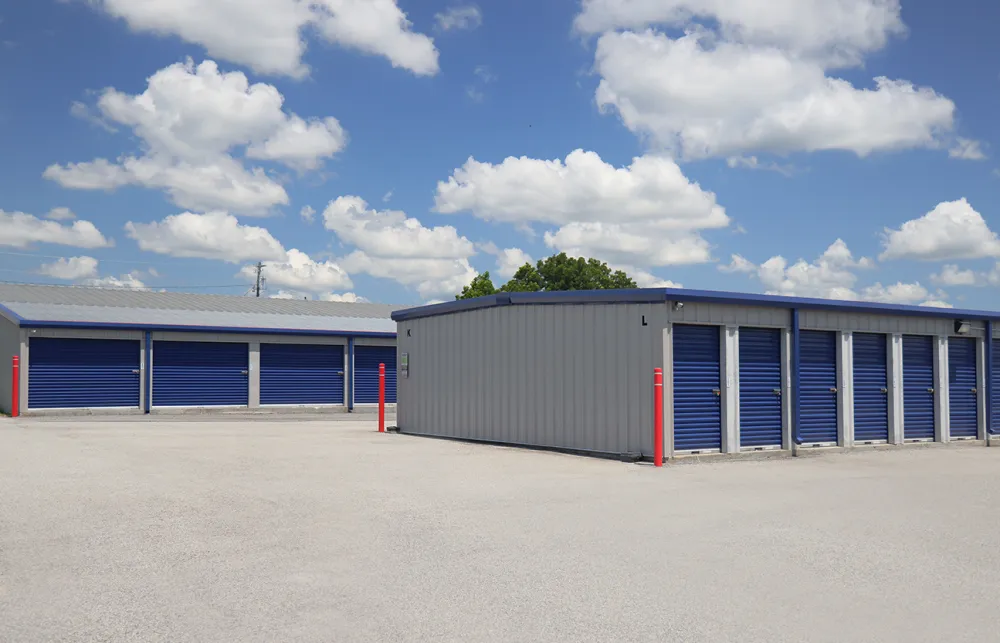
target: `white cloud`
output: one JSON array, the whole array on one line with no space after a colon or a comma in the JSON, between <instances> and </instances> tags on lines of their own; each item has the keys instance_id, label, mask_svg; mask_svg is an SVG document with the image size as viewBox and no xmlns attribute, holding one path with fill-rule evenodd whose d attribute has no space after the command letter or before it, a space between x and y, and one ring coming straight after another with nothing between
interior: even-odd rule
<instances>
[{"instance_id":1,"label":"white cloud","mask_svg":"<svg viewBox=\"0 0 1000 643\"><path fill-rule=\"evenodd\" d=\"M306 33L314 30L328 41L363 53L385 57L394 65L422 75L438 72L438 53L430 37L411 31L411 25L394 0L246 0L242 2L227 0L88 0L91 5L125 21L133 30L164 35L174 35L188 42L203 46L210 55L248 66L258 73L302 77L309 71L302 59L306 49Z\"/></svg>"},{"instance_id":2,"label":"white cloud","mask_svg":"<svg viewBox=\"0 0 1000 643\"><path fill-rule=\"evenodd\" d=\"M739 156L757 151L783 154L798 151L842 150L865 156L875 151L942 146L942 134L953 129L955 103L928 88L918 88L907 81L877 77L872 89L857 89L845 80L826 76L823 64L773 47L718 40L703 30L694 30L675 40L651 29L640 33L605 33L598 41L595 66L602 79L595 94L599 108L616 111L630 130L687 159Z\"/></svg>"},{"instance_id":3,"label":"white cloud","mask_svg":"<svg viewBox=\"0 0 1000 643\"><path fill-rule=\"evenodd\" d=\"M149 288L142 281L138 272L134 271L117 277L113 276L109 276L98 278L87 279L82 282L83 285L93 287L119 289L138 290L143 290Z\"/></svg>"},{"instance_id":4,"label":"white cloud","mask_svg":"<svg viewBox=\"0 0 1000 643\"><path fill-rule=\"evenodd\" d=\"M374 257L362 251L355 251L343 258L340 263L351 273L362 272L380 278L391 279L406 286L415 288L422 297L428 298L434 295L445 295L458 293L476 277L478 273L469 263L468 259Z\"/></svg>"},{"instance_id":5,"label":"white cloud","mask_svg":"<svg viewBox=\"0 0 1000 643\"><path fill-rule=\"evenodd\" d=\"M958 159L969 160L984 160L987 158L981 147L981 142L966 138L958 137L953 146L949 151L949 157Z\"/></svg>"},{"instance_id":6,"label":"white cloud","mask_svg":"<svg viewBox=\"0 0 1000 643\"><path fill-rule=\"evenodd\" d=\"M384 194L381 200L385 203L387 203L392 199L393 195L393 190L390 190Z\"/></svg>"},{"instance_id":7,"label":"white cloud","mask_svg":"<svg viewBox=\"0 0 1000 643\"><path fill-rule=\"evenodd\" d=\"M367 202L356 196L342 196L330 202L323 214L325 227L335 233L344 242L358 248L340 262L350 273L363 272L376 277L392 279L404 285L415 287L421 295L458 292L477 274L467 260L476 252L473 243L463 236L452 226L425 227L418 219L408 217L403 211L378 211L369 208Z\"/></svg>"},{"instance_id":8,"label":"white cloud","mask_svg":"<svg viewBox=\"0 0 1000 643\"><path fill-rule=\"evenodd\" d=\"M289 249L287 253L287 259L283 261L272 261L265 264L264 273L268 285L284 287L299 291L314 293L352 287L352 282L347 272L339 264L329 261L318 262L312 259L305 253L296 249ZM256 274L254 266L244 266L241 271L241 275L252 278Z\"/></svg>"},{"instance_id":9,"label":"white cloud","mask_svg":"<svg viewBox=\"0 0 1000 643\"><path fill-rule=\"evenodd\" d=\"M847 245L840 239L836 239L815 262L806 262L803 258L790 265L786 259L780 255L772 257L756 268L757 276L769 294L836 299L859 299L853 288L857 280L854 270L873 266L871 260L866 258L855 260ZM740 266L745 273L747 266L734 258L734 264Z\"/></svg>"},{"instance_id":10,"label":"white cloud","mask_svg":"<svg viewBox=\"0 0 1000 643\"><path fill-rule=\"evenodd\" d=\"M89 106L81 101L72 101L70 109L70 114L74 117L97 126L111 133L116 133L118 130L104 119Z\"/></svg>"},{"instance_id":11,"label":"white cloud","mask_svg":"<svg viewBox=\"0 0 1000 643\"><path fill-rule=\"evenodd\" d=\"M492 241L479 245L483 252L490 254L496 257L496 274L503 279L510 279L518 269L527 263L534 264L534 259L524 251L518 248L513 248L499 249Z\"/></svg>"},{"instance_id":12,"label":"white cloud","mask_svg":"<svg viewBox=\"0 0 1000 643\"><path fill-rule=\"evenodd\" d=\"M42 274L53 278L65 280L77 280L97 276L98 260L92 257L86 256L76 256L68 258L61 258L54 262L43 264L38 271Z\"/></svg>"},{"instance_id":13,"label":"white cloud","mask_svg":"<svg viewBox=\"0 0 1000 643\"><path fill-rule=\"evenodd\" d=\"M480 9L474 5L467 5L463 6L453 6L442 12L435 14L435 18L438 28L444 31L457 30L470 30L478 28L482 22L482 15Z\"/></svg>"},{"instance_id":14,"label":"white cloud","mask_svg":"<svg viewBox=\"0 0 1000 643\"><path fill-rule=\"evenodd\" d=\"M939 273L931 275L931 281L942 285L951 286L973 286L978 284L980 280L976 273L970 269L960 269L958 265L951 264L944 265Z\"/></svg>"},{"instance_id":15,"label":"white cloud","mask_svg":"<svg viewBox=\"0 0 1000 643\"><path fill-rule=\"evenodd\" d=\"M357 294L350 292L345 293L324 293L319 295L319 299L322 301L349 303L364 303L369 301L366 298L358 296Z\"/></svg>"},{"instance_id":16,"label":"white cloud","mask_svg":"<svg viewBox=\"0 0 1000 643\"><path fill-rule=\"evenodd\" d=\"M278 162L299 170L315 169L346 146L346 135L336 118L308 119L283 111L283 96L274 86L261 83L251 84L242 72L221 73L214 61L205 61L197 66L190 60L161 69L150 77L145 92L133 96L110 87L102 92L96 104L105 119L131 128L141 143L142 155L123 155L116 163L100 158L88 162L49 166L43 175L67 188L112 190L129 184L166 191L178 207L201 211L219 209L250 215L267 215L275 206L289 203L285 189L261 168L248 168L232 154L244 149L247 157Z\"/></svg>"},{"instance_id":17,"label":"white cloud","mask_svg":"<svg viewBox=\"0 0 1000 643\"><path fill-rule=\"evenodd\" d=\"M926 299L930 296L930 292L918 282L912 283L897 282L884 287L880 282L876 283L863 289L860 298L864 300L896 304L913 304Z\"/></svg>"},{"instance_id":18,"label":"white cloud","mask_svg":"<svg viewBox=\"0 0 1000 643\"><path fill-rule=\"evenodd\" d=\"M329 203L323 214L325 227L336 233L341 240L354 246L372 256L390 257L437 258L466 258L475 253L473 244L452 226L425 227L416 218L409 218L403 211L369 209L367 202L356 196L342 196Z\"/></svg>"},{"instance_id":19,"label":"white cloud","mask_svg":"<svg viewBox=\"0 0 1000 643\"><path fill-rule=\"evenodd\" d=\"M0 246L10 246L22 248L34 243L49 243L84 248L97 248L113 246L113 241L106 239L92 222L78 219L71 224L62 224L56 221L42 220L30 214L0 210Z\"/></svg>"},{"instance_id":20,"label":"white cloud","mask_svg":"<svg viewBox=\"0 0 1000 643\"><path fill-rule=\"evenodd\" d=\"M509 157L499 164L484 163L471 158L447 180L438 183L434 206L441 213L470 212L480 219L512 223L521 227L535 222L557 226L557 230L545 233L546 244L553 248L580 256L594 257L617 263L651 266L704 262L710 259L709 244L697 234L699 230L724 227L730 223L724 209L716 203L715 195L687 179L673 160L657 156L636 157L628 167L617 168L603 161L597 153L575 150L564 161Z\"/></svg>"},{"instance_id":21,"label":"white cloud","mask_svg":"<svg viewBox=\"0 0 1000 643\"><path fill-rule=\"evenodd\" d=\"M731 262L727 265L721 264L717 267L720 271L728 273L744 273L749 274L755 272L757 268L753 263L741 255L737 254L731 254Z\"/></svg>"},{"instance_id":22,"label":"white cloud","mask_svg":"<svg viewBox=\"0 0 1000 643\"><path fill-rule=\"evenodd\" d=\"M966 198L955 201L940 203L930 212L919 218L908 221L897 229L885 228L883 238L884 250L879 259L907 259L930 260L968 259L1000 256L1000 238L989 227L981 214L974 210Z\"/></svg>"},{"instance_id":23,"label":"white cloud","mask_svg":"<svg viewBox=\"0 0 1000 643\"><path fill-rule=\"evenodd\" d=\"M622 270L632 278L640 288L683 288L682 284L675 282L671 280L663 279L646 271L628 266L609 265L612 270Z\"/></svg>"},{"instance_id":24,"label":"white cloud","mask_svg":"<svg viewBox=\"0 0 1000 643\"><path fill-rule=\"evenodd\" d=\"M790 165L783 165L775 162L761 161L757 156L733 156L726 159L727 167L734 168L740 168L754 170L771 171L776 172L785 176L791 176L794 172L795 168Z\"/></svg>"},{"instance_id":25,"label":"white cloud","mask_svg":"<svg viewBox=\"0 0 1000 643\"><path fill-rule=\"evenodd\" d=\"M862 53L883 49L891 36L904 34L906 29L901 19L899 0L772 0L764 4L759 0L583 0L581 13L575 18L574 27L584 33L596 33L622 28L636 29L655 24L673 27L691 27L694 22L716 23L723 38L755 45L775 47L838 64L860 63Z\"/></svg>"},{"instance_id":26,"label":"white cloud","mask_svg":"<svg viewBox=\"0 0 1000 643\"><path fill-rule=\"evenodd\" d=\"M315 209L308 205L301 208L300 213L301 218L308 223L313 223L315 216Z\"/></svg>"},{"instance_id":27,"label":"white cloud","mask_svg":"<svg viewBox=\"0 0 1000 643\"><path fill-rule=\"evenodd\" d=\"M46 219L57 221L67 221L76 219L76 215L70 208L64 207L56 207L51 209L45 216Z\"/></svg>"},{"instance_id":28,"label":"white cloud","mask_svg":"<svg viewBox=\"0 0 1000 643\"><path fill-rule=\"evenodd\" d=\"M128 222L125 227L130 238L137 240L140 249L170 256L215 259L233 263L249 260L271 260L282 261L286 259L286 253L282 246L265 228L240 224L234 216L224 212L211 212L204 214L185 212L168 216L159 222L145 223Z\"/></svg>"}]
</instances>

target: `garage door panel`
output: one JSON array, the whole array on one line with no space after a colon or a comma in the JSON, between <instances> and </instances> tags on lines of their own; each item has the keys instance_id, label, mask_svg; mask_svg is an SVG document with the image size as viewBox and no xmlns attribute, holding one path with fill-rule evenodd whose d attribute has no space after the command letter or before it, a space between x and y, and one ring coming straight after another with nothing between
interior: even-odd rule
<instances>
[{"instance_id":1,"label":"garage door panel","mask_svg":"<svg viewBox=\"0 0 1000 643\"><path fill-rule=\"evenodd\" d=\"M800 360L799 371L800 387L799 434L803 444L837 444L838 438L837 357L836 353L837 333L822 331L800 331Z\"/></svg>"},{"instance_id":2,"label":"garage door panel","mask_svg":"<svg viewBox=\"0 0 1000 643\"><path fill-rule=\"evenodd\" d=\"M1000 339L992 339L992 362L991 366L992 372L991 403L991 428L994 433L1000 431Z\"/></svg>"},{"instance_id":3,"label":"garage door panel","mask_svg":"<svg viewBox=\"0 0 1000 643\"><path fill-rule=\"evenodd\" d=\"M135 340L84 339L68 338L46 338L38 337L29 339L28 384L28 404L30 409L73 408L138 408L140 400L140 383L141 349L140 342Z\"/></svg>"},{"instance_id":4,"label":"garage door panel","mask_svg":"<svg viewBox=\"0 0 1000 643\"><path fill-rule=\"evenodd\" d=\"M978 421L976 351L976 338L951 337L948 341L950 436L955 437L975 438L978 434Z\"/></svg>"},{"instance_id":5,"label":"garage door panel","mask_svg":"<svg viewBox=\"0 0 1000 643\"><path fill-rule=\"evenodd\" d=\"M185 406L247 406L249 401L249 348L247 343L158 341L153 344L153 374L152 403L154 407Z\"/></svg>"},{"instance_id":6,"label":"garage door panel","mask_svg":"<svg viewBox=\"0 0 1000 643\"><path fill-rule=\"evenodd\" d=\"M365 346L355 345L354 362L355 366L354 383L354 402L360 404L378 404L379 370L379 364L383 363L385 367L385 395L386 403L396 403L397 378L396 365L396 346Z\"/></svg>"},{"instance_id":7,"label":"garage door panel","mask_svg":"<svg viewBox=\"0 0 1000 643\"><path fill-rule=\"evenodd\" d=\"M903 337L903 431L905 440L930 440L935 438L935 413L934 338L929 336L912 336L908 335Z\"/></svg>"},{"instance_id":8,"label":"garage door panel","mask_svg":"<svg viewBox=\"0 0 1000 643\"><path fill-rule=\"evenodd\" d=\"M260 404L265 405L344 404L344 347L339 345L275 344L261 343L260 348Z\"/></svg>"},{"instance_id":9,"label":"garage door panel","mask_svg":"<svg viewBox=\"0 0 1000 643\"><path fill-rule=\"evenodd\" d=\"M870 442L889 441L887 337L882 334L854 333L852 341L853 347L854 438L856 442Z\"/></svg>"},{"instance_id":10,"label":"garage door panel","mask_svg":"<svg viewBox=\"0 0 1000 643\"><path fill-rule=\"evenodd\" d=\"M782 442L782 412L781 331L773 329L739 328L739 392L740 446L747 447L780 446Z\"/></svg>"},{"instance_id":11,"label":"garage door panel","mask_svg":"<svg viewBox=\"0 0 1000 643\"><path fill-rule=\"evenodd\" d=\"M674 451L702 451L721 450L720 347L720 328L715 326L674 325L673 330L673 383Z\"/></svg>"}]
</instances>

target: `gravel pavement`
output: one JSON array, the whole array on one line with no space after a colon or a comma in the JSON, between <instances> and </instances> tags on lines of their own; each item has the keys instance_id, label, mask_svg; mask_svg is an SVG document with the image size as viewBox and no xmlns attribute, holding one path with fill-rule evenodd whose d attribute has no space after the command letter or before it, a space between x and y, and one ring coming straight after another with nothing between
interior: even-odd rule
<instances>
[{"instance_id":1,"label":"gravel pavement","mask_svg":"<svg viewBox=\"0 0 1000 643\"><path fill-rule=\"evenodd\" d=\"M374 432L373 418L195 418L0 419L0 641L15 643L78 641L234 642L471 641L601 642L618 641L739 642L996 642L1000 564L1000 449L977 447L911 448L761 461L650 466Z\"/></svg>"}]
</instances>

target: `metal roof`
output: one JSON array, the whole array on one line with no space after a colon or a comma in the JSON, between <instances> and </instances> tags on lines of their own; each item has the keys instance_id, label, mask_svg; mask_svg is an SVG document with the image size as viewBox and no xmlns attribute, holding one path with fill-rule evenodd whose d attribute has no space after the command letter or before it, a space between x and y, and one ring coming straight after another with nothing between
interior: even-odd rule
<instances>
[{"instance_id":1,"label":"metal roof","mask_svg":"<svg viewBox=\"0 0 1000 643\"><path fill-rule=\"evenodd\" d=\"M0 313L23 327L104 327L227 332L245 332L374 335L395 335L395 326L389 315L399 306L380 304L256 298L223 295L175 293L65 286L0 284Z\"/></svg>"},{"instance_id":2,"label":"metal roof","mask_svg":"<svg viewBox=\"0 0 1000 643\"><path fill-rule=\"evenodd\" d=\"M875 314L975 320L1000 320L1000 312L983 311L849 301L712 291L667 288L663 289L646 289L513 293L504 293L471 299L398 310L392 313L392 319L397 322L470 310L512 305L534 305L617 303L653 303L670 301L711 303L793 309L829 310Z\"/></svg>"}]
</instances>

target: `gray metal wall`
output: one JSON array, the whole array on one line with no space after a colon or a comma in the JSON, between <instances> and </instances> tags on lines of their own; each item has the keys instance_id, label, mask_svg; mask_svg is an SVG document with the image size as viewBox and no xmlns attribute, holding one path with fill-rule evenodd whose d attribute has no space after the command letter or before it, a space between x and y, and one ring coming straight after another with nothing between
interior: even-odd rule
<instances>
[{"instance_id":1,"label":"gray metal wall","mask_svg":"<svg viewBox=\"0 0 1000 643\"><path fill-rule=\"evenodd\" d=\"M4 317L0 315L0 411L9 414L12 409L11 395L12 385L12 356L20 356L20 330L15 324Z\"/></svg>"},{"instance_id":2,"label":"gray metal wall","mask_svg":"<svg viewBox=\"0 0 1000 643\"><path fill-rule=\"evenodd\" d=\"M919 335L949 336L955 334L954 319L929 318L851 313L845 313L830 311L803 310L800 315L800 327L804 329L847 331L882 333L899 333ZM982 337L986 331L983 321L971 322L971 329L969 336Z\"/></svg>"},{"instance_id":3,"label":"gray metal wall","mask_svg":"<svg viewBox=\"0 0 1000 643\"><path fill-rule=\"evenodd\" d=\"M667 320L664 304L522 305L485 309L399 322L397 331L399 356L409 354L409 377L399 376L397 423L404 432L607 453L652 453L653 369L662 362L662 330Z\"/></svg>"}]
</instances>

